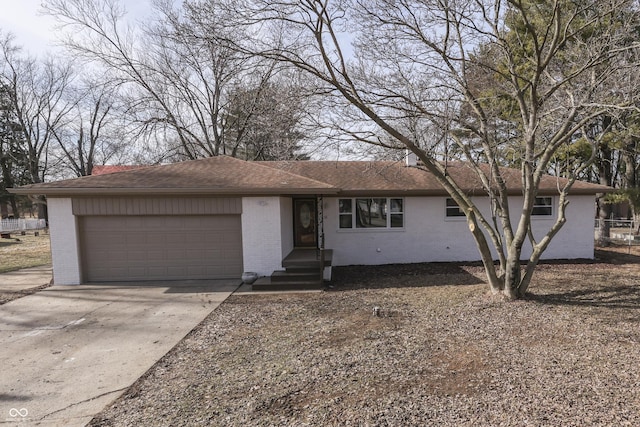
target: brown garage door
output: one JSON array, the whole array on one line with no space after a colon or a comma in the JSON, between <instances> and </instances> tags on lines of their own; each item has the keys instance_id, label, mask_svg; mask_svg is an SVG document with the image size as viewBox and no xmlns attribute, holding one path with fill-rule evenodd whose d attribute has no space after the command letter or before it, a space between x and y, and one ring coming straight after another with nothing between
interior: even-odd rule
<instances>
[{"instance_id":1,"label":"brown garage door","mask_svg":"<svg viewBox=\"0 0 640 427\"><path fill-rule=\"evenodd\" d=\"M240 215L211 215L205 216L188 215L184 216L83 216L80 221L80 233L84 274L84 279L89 282L234 278L239 278L242 273L242 251Z\"/></svg>"}]
</instances>

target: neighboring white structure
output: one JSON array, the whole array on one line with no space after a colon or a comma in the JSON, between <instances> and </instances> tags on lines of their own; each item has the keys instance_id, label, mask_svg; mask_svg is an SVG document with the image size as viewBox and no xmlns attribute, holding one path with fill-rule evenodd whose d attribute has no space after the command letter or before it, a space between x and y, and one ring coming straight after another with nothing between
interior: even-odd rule
<instances>
[{"instance_id":1,"label":"neighboring white structure","mask_svg":"<svg viewBox=\"0 0 640 427\"><path fill-rule=\"evenodd\" d=\"M49 216L55 284L71 284L91 282L239 278L244 270L267 276L281 268L285 258L296 248L327 248L332 256L332 265L407 263L480 260L464 217L429 173L416 167L393 162L247 162L226 157L206 159L22 187L13 191L23 194L44 194L48 196ZM594 195L609 187L579 182L574 185L567 211L567 222L544 254L545 259L593 258L593 231ZM556 218L558 177L544 177L533 213L533 234L544 235ZM471 194L482 211L488 214L489 201L463 164L450 165L450 173ZM518 185L514 179L513 194L514 219L522 202ZM523 256L528 257L531 248L524 247Z\"/></svg>"}]
</instances>

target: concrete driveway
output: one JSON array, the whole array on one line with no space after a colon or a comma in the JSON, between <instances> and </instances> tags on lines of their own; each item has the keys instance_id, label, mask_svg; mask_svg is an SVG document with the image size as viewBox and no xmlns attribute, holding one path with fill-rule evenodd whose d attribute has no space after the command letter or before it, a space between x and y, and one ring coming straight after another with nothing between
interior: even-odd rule
<instances>
[{"instance_id":1,"label":"concrete driveway","mask_svg":"<svg viewBox=\"0 0 640 427\"><path fill-rule=\"evenodd\" d=\"M44 266L39 266L6 273L0 274L0 293L15 293L48 284L51 282L52 276L52 268L49 264Z\"/></svg>"},{"instance_id":2,"label":"concrete driveway","mask_svg":"<svg viewBox=\"0 0 640 427\"><path fill-rule=\"evenodd\" d=\"M84 426L92 417L120 395L234 291L240 284L239 280L224 281L199 281L180 283L159 283L143 286L109 285L79 286L55 286L0 306L0 424L26 423L32 425Z\"/></svg>"}]
</instances>

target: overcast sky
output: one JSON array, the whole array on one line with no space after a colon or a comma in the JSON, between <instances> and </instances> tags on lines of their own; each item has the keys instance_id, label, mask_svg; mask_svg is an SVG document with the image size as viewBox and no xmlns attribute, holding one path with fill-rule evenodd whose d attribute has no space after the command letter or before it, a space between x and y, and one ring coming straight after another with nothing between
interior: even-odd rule
<instances>
[{"instance_id":1,"label":"overcast sky","mask_svg":"<svg viewBox=\"0 0 640 427\"><path fill-rule=\"evenodd\" d=\"M15 43L23 47L31 54L38 55L43 54L53 49L56 38L54 26L55 22L52 17L42 15L39 11L42 0L0 0L0 29L4 32L11 32L16 36ZM130 15L141 18L149 8L150 0L124 0L123 2Z\"/></svg>"},{"instance_id":2,"label":"overcast sky","mask_svg":"<svg viewBox=\"0 0 640 427\"><path fill-rule=\"evenodd\" d=\"M48 50L55 39L53 32L53 21L51 18L38 15L41 0L0 0L0 28L5 32L11 32L16 36L15 43L22 46L28 51L33 54L39 54Z\"/></svg>"}]
</instances>

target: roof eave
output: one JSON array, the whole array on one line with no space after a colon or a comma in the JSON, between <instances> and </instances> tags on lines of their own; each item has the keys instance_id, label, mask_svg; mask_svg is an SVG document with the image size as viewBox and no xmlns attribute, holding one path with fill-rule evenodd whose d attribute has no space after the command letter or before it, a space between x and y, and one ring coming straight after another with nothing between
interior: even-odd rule
<instances>
[{"instance_id":1,"label":"roof eave","mask_svg":"<svg viewBox=\"0 0 640 427\"><path fill-rule=\"evenodd\" d=\"M301 194L305 195L326 194L337 194L340 190L336 188L265 188L241 189L235 188L223 189L201 188L88 188L81 188L39 187L23 188L20 187L7 189L11 193L21 195L71 196L110 195L118 196L127 195L231 195L239 196L256 195L286 195Z\"/></svg>"},{"instance_id":2,"label":"roof eave","mask_svg":"<svg viewBox=\"0 0 640 427\"><path fill-rule=\"evenodd\" d=\"M408 190L404 189L388 190L362 189L351 189L339 191L339 196L351 197L360 196L365 196L398 197L402 196L427 197L449 197L450 195L443 189L416 189ZM601 193L608 193L616 190L612 188L605 189L573 189L569 191L569 195L595 195ZM487 193L481 189L468 189L464 192L471 197L486 197ZM559 193L557 189L540 189L538 195L558 195ZM508 191L508 196L522 196L522 189L513 189Z\"/></svg>"},{"instance_id":3,"label":"roof eave","mask_svg":"<svg viewBox=\"0 0 640 427\"><path fill-rule=\"evenodd\" d=\"M410 190L404 189L387 189L383 190L371 189L350 189L348 190L343 190L339 192L339 196L351 197L352 196L382 196L386 197L417 196L444 196L448 194L445 191L440 189L414 189Z\"/></svg>"}]
</instances>

